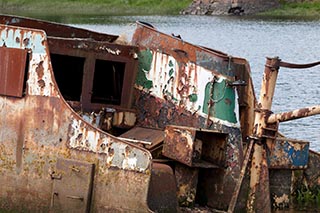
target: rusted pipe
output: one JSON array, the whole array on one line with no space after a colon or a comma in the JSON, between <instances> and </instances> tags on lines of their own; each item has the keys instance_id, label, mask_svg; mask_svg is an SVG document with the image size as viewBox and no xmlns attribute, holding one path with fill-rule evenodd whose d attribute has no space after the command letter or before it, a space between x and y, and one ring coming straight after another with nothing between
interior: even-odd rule
<instances>
[{"instance_id":1,"label":"rusted pipe","mask_svg":"<svg viewBox=\"0 0 320 213\"><path fill-rule=\"evenodd\" d=\"M320 61L315 62L306 64L297 64L281 61L279 64L280 67L283 67L295 69L304 69L309 68L320 65Z\"/></svg>"},{"instance_id":2,"label":"rusted pipe","mask_svg":"<svg viewBox=\"0 0 320 213\"><path fill-rule=\"evenodd\" d=\"M279 68L280 58L267 58L260 93L259 102L257 108L255 112L255 116L254 129L253 134L257 139L254 145L254 149L251 164L250 184L250 188L249 195L247 203L247 212L271 212L270 190L269 187L269 174L267 161L266 154L266 142L263 138L263 129L267 127L266 119L265 118L267 114L271 109L273 97L275 89L276 83Z\"/></svg>"},{"instance_id":3,"label":"rusted pipe","mask_svg":"<svg viewBox=\"0 0 320 213\"><path fill-rule=\"evenodd\" d=\"M278 58L267 58L266 64L261 87L258 105L258 108L267 110L271 110L272 102L274 94L276 82L278 74L280 59Z\"/></svg>"},{"instance_id":4,"label":"rusted pipe","mask_svg":"<svg viewBox=\"0 0 320 213\"><path fill-rule=\"evenodd\" d=\"M320 105L315 105L317 106L313 106L299 109L287 112L286 112L275 114L270 115L267 121L267 123L274 123L278 121L281 122L297 119L301 118L315 115L320 114Z\"/></svg>"}]
</instances>

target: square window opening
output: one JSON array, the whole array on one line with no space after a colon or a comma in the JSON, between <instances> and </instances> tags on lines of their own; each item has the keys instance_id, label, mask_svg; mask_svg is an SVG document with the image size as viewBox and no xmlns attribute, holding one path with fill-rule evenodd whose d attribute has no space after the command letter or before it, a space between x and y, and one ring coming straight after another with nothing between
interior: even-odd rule
<instances>
[{"instance_id":1,"label":"square window opening","mask_svg":"<svg viewBox=\"0 0 320 213\"><path fill-rule=\"evenodd\" d=\"M121 101L123 82L125 71L125 63L110 61L100 60L96 60L95 66L95 70L93 84L91 100L92 103L108 104L115 105L120 105Z\"/></svg>"},{"instance_id":2,"label":"square window opening","mask_svg":"<svg viewBox=\"0 0 320 213\"><path fill-rule=\"evenodd\" d=\"M71 56L56 54L51 54L51 58L55 79L58 85L60 91L65 100L72 101L80 101L81 99L82 89L83 77L85 58L79 57Z\"/></svg>"}]
</instances>

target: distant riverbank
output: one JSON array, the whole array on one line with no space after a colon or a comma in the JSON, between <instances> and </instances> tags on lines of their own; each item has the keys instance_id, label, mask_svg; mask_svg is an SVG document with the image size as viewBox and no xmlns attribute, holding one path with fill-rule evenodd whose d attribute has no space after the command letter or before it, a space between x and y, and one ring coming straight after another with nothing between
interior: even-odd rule
<instances>
[{"instance_id":1,"label":"distant riverbank","mask_svg":"<svg viewBox=\"0 0 320 213\"><path fill-rule=\"evenodd\" d=\"M310 1L311 0L303 1L299 0L301 1L295 0L297 1L290 0L292 1L286 1L282 0L281 2L280 0L280 7L276 9L268 11L261 13L257 14L260 16L267 16L285 18L296 17L294 18L300 19L298 18L305 19L320 19L320 0L316 0Z\"/></svg>"},{"instance_id":2,"label":"distant riverbank","mask_svg":"<svg viewBox=\"0 0 320 213\"><path fill-rule=\"evenodd\" d=\"M0 13L27 16L51 20L76 23L80 22L78 17L94 16L113 16L117 15L121 16L126 15L178 15L180 11L188 7L192 2L192 0L116 0L95 0L91 1L85 0L49 0L39 0L35 1L31 0L2 0L0 3ZM305 18L320 19L320 0L297 2L298 0L280 0L280 8L257 14L256 15L261 17L296 18ZM59 17L68 17L68 20L59 20Z\"/></svg>"},{"instance_id":3,"label":"distant riverbank","mask_svg":"<svg viewBox=\"0 0 320 213\"><path fill-rule=\"evenodd\" d=\"M182 9L187 7L193 0L115 0L94 0L90 1L86 0L76 0L78 1L70 0L36 0L38 1L30 0L2 0L0 3L0 12L3 13L17 15L27 15L38 16L73 15L71 16L80 15L149 15L171 15L178 14Z\"/></svg>"},{"instance_id":4,"label":"distant riverbank","mask_svg":"<svg viewBox=\"0 0 320 213\"><path fill-rule=\"evenodd\" d=\"M254 16L255 17L278 18L308 19L320 19L320 0L271 0L267 1L255 0L234 1L224 0L214 1L214 3L209 3L213 1L203 0L194 0L190 6L182 10L182 14L201 15L244 15L248 17Z\"/></svg>"}]
</instances>

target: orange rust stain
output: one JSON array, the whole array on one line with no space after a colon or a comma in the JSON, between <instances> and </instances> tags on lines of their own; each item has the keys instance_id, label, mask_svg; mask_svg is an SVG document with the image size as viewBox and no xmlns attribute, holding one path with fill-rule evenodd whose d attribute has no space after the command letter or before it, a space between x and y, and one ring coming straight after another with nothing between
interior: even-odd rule
<instances>
[{"instance_id":1,"label":"orange rust stain","mask_svg":"<svg viewBox=\"0 0 320 213\"><path fill-rule=\"evenodd\" d=\"M41 79L39 81L38 79L38 84L40 88L44 88L45 86L45 81Z\"/></svg>"},{"instance_id":2,"label":"orange rust stain","mask_svg":"<svg viewBox=\"0 0 320 213\"><path fill-rule=\"evenodd\" d=\"M43 61L41 61L36 69L36 73L38 74L38 78L39 80L43 78L44 74Z\"/></svg>"},{"instance_id":3,"label":"orange rust stain","mask_svg":"<svg viewBox=\"0 0 320 213\"><path fill-rule=\"evenodd\" d=\"M23 41L24 46L28 46L29 44L29 38L25 38Z\"/></svg>"}]
</instances>

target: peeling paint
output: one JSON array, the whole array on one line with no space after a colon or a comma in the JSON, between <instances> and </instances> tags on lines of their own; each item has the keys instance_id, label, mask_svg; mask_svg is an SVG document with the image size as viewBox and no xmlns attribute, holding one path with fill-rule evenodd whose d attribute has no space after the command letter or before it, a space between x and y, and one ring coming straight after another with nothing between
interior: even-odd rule
<instances>
[{"instance_id":1,"label":"peeling paint","mask_svg":"<svg viewBox=\"0 0 320 213\"><path fill-rule=\"evenodd\" d=\"M275 195L274 196L273 198L274 202L273 204L274 208L278 208L282 209L288 207L289 205L290 199L289 201L289 196L286 194L282 194L284 195L277 197L279 196Z\"/></svg>"},{"instance_id":2,"label":"peeling paint","mask_svg":"<svg viewBox=\"0 0 320 213\"><path fill-rule=\"evenodd\" d=\"M139 57L139 73L136 82L137 88L146 90L152 95L159 98L171 101L175 104L193 113L196 113L202 116L208 116L208 107L209 102L214 102L213 106L209 106L211 108L210 119L231 126L240 126L236 116L239 112L235 112L237 103L235 96L235 91L233 87L228 87L226 82L227 80L224 76L215 74L211 71L203 68L189 61L187 64L181 63L172 56L159 52L154 52L150 50L144 50ZM211 89L210 85L214 78L218 84L214 84L214 88ZM213 94L210 99L211 90L213 90ZM217 85L225 85L221 88ZM150 56L153 56L151 61Z\"/></svg>"},{"instance_id":3,"label":"peeling paint","mask_svg":"<svg viewBox=\"0 0 320 213\"><path fill-rule=\"evenodd\" d=\"M69 146L74 149L87 151L97 153L102 153L107 155L107 162L108 166L117 167L122 169L126 169L133 170L141 172L145 172L149 170L150 164L151 156L144 151L133 147L129 147L129 145L116 139L105 135L89 127L82 120L73 119L71 125L70 123L68 138Z\"/></svg>"},{"instance_id":4,"label":"peeling paint","mask_svg":"<svg viewBox=\"0 0 320 213\"><path fill-rule=\"evenodd\" d=\"M284 168L297 169L306 168L308 164L309 148L309 142L301 141L285 138L283 139L279 138L271 145L270 143L268 146L268 158L269 168Z\"/></svg>"},{"instance_id":5,"label":"peeling paint","mask_svg":"<svg viewBox=\"0 0 320 213\"><path fill-rule=\"evenodd\" d=\"M31 58L29 66L29 78L27 84L27 93L30 95L53 96L57 96L57 92L53 85L52 77L50 72L43 72L43 70L47 70L51 70L48 57L49 53L46 46L44 46L42 42L46 40L46 36L43 31L35 30L29 30L21 28L17 28L13 29L2 25L0 27L1 33L0 46L6 46L7 48L11 48L28 49L30 54L31 54L30 59ZM41 72L38 71L42 70Z\"/></svg>"},{"instance_id":6,"label":"peeling paint","mask_svg":"<svg viewBox=\"0 0 320 213\"><path fill-rule=\"evenodd\" d=\"M98 48L101 50L104 50L111 54L116 55L120 55L121 54L121 50L117 49L113 49L106 47L102 46Z\"/></svg>"}]
</instances>

